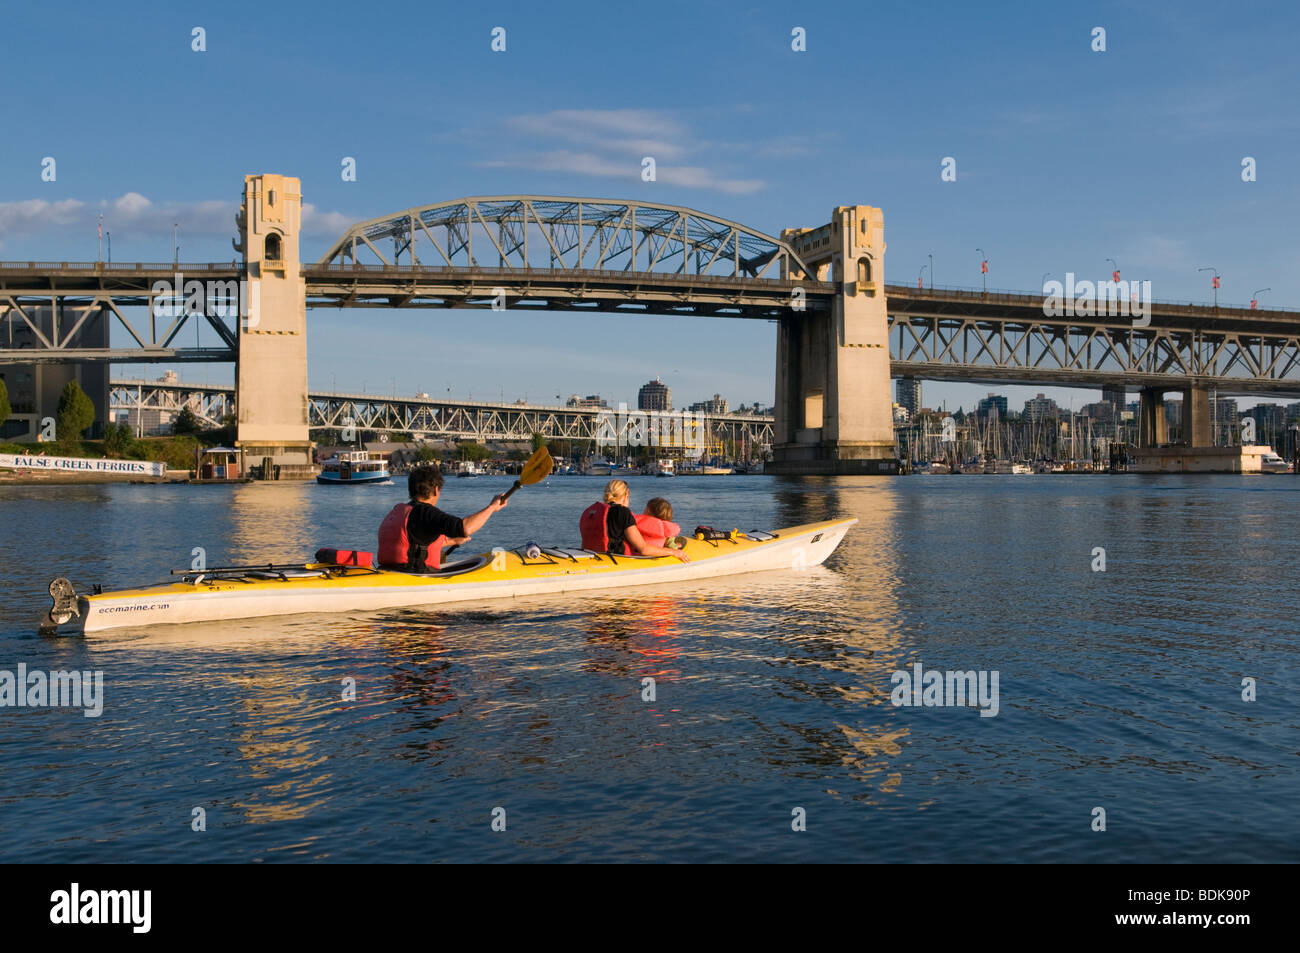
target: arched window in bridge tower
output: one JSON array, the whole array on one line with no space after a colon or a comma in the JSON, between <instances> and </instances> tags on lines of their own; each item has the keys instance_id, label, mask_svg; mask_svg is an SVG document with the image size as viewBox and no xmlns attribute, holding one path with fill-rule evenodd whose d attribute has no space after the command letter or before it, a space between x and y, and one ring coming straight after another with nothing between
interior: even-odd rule
<instances>
[{"instance_id":1,"label":"arched window in bridge tower","mask_svg":"<svg viewBox=\"0 0 1300 953\"><path fill-rule=\"evenodd\" d=\"M872 280L872 271L870 258L863 257L858 259L858 270L857 281L861 284L869 284Z\"/></svg>"},{"instance_id":2,"label":"arched window in bridge tower","mask_svg":"<svg viewBox=\"0 0 1300 953\"><path fill-rule=\"evenodd\" d=\"M265 259L269 261L277 261L281 260L281 239L279 235L275 233L270 233L265 240Z\"/></svg>"}]
</instances>

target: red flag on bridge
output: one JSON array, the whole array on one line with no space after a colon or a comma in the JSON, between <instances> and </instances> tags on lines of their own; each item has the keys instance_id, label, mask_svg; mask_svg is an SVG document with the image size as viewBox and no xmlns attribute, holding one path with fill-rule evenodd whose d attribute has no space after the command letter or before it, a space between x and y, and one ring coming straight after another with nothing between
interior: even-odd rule
<instances>
[{"instance_id":1,"label":"red flag on bridge","mask_svg":"<svg viewBox=\"0 0 1300 953\"><path fill-rule=\"evenodd\" d=\"M984 275L988 273L988 264L987 260L983 260L981 264L981 271Z\"/></svg>"},{"instance_id":2,"label":"red flag on bridge","mask_svg":"<svg viewBox=\"0 0 1300 953\"><path fill-rule=\"evenodd\" d=\"M1117 268L1113 273L1112 278L1115 283L1118 283L1120 280L1120 272Z\"/></svg>"},{"instance_id":3,"label":"red flag on bridge","mask_svg":"<svg viewBox=\"0 0 1300 953\"><path fill-rule=\"evenodd\" d=\"M918 276L917 283L917 289L922 291L923 287L922 279Z\"/></svg>"},{"instance_id":4,"label":"red flag on bridge","mask_svg":"<svg viewBox=\"0 0 1300 953\"><path fill-rule=\"evenodd\" d=\"M1220 280L1217 275L1212 278L1212 289L1220 289Z\"/></svg>"},{"instance_id":5,"label":"red flag on bridge","mask_svg":"<svg viewBox=\"0 0 1300 953\"><path fill-rule=\"evenodd\" d=\"M1249 306L1252 310L1257 308L1257 299L1252 299Z\"/></svg>"}]
</instances>

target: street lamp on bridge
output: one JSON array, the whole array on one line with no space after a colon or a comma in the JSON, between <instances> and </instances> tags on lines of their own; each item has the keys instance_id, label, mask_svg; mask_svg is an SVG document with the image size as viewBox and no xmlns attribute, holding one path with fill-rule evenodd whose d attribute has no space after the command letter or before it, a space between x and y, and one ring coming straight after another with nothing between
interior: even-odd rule
<instances>
[{"instance_id":1,"label":"street lamp on bridge","mask_svg":"<svg viewBox=\"0 0 1300 953\"><path fill-rule=\"evenodd\" d=\"M987 284L988 262L987 256L981 248L976 249L981 258L981 272L983 279L983 290L986 295L987 291Z\"/></svg>"},{"instance_id":2,"label":"street lamp on bridge","mask_svg":"<svg viewBox=\"0 0 1300 953\"><path fill-rule=\"evenodd\" d=\"M933 254L929 254L929 263L930 285L930 289L933 293L934 287Z\"/></svg>"},{"instance_id":3,"label":"street lamp on bridge","mask_svg":"<svg viewBox=\"0 0 1300 953\"><path fill-rule=\"evenodd\" d=\"M1212 283L1212 287L1214 294L1214 305L1217 310L1218 305L1217 302L1217 292L1220 286L1220 277L1217 269L1211 266L1197 268L1198 272L1202 272L1208 270L1213 272Z\"/></svg>"},{"instance_id":4,"label":"street lamp on bridge","mask_svg":"<svg viewBox=\"0 0 1300 953\"><path fill-rule=\"evenodd\" d=\"M1252 298L1250 302L1250 309L1257 309L1257 303L1258 295L1266 291L1271 291L1271 288L1257 289L1252 295Z\"/></svg>"}]
</instances>

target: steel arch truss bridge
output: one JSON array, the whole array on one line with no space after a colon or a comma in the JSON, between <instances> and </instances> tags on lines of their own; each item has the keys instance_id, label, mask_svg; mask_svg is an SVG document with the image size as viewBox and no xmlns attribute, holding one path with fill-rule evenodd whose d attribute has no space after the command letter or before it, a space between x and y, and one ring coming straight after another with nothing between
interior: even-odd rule
<instances>
[{"instance_id":1,"label":"steel arch truss bridge","mask_svg":"<svg viewBox=\"0 0 1300 953\"><path fill-rule=\"evenodd\" d=\"M463 404L345 395L309 396L309 426L313 429L355 429L359 432L410 433L450 439L528 441L535 432L555 439L594 440L596 431L595 418L591 413L550 408Z\"/></svg>"},{"instance_id":2,"label":"steel arch truss bridge","mask_svg":"<svg viewBox=\"0 0 1300 953\"><path fill-rule=\"evenodd\" d=\"M509 307L704 314L775 318L790 307L795 287L802 287L809 308L826 307L833 286L797 279L808 270L788 243L733 222L682 207L613 200L539 196L503 196L463 199L410 209L355 225L314 265L304 265L310 304L357 307L470 307L497 304Z\"/></svg>"},{"instance_id":3,"label":"steel arch truss bridge","mask_svg":"<svg viewBox=\"0 0 1300 953\"><path fill-rule=\"evenodd\" d=\"M1156 303L1145 328L1124 317L1043 317L1040 298L1026 295L995 296L1029 300L1033 305L996 308L985 299L977 305L953 303L962 313L909 313L903 308L933 311L940 295L922 295L890 287L889 337L892 375L929 379L998 383L1016 382L1099 387L1107 385L1174 386L1183 384L1214 387L1223 392L1300 393L1300 331L1294 314Z\"/></svg>"},{"instance_id":4,"label":"steel arch truss bridge","mask_svg":"<svg viewBox=\"0 0 1300 953\"><path fill-rule=\"evenodd\" d=\"M230 389L218 386L169 384L165 382L136 380L115 380L110 382L109 402L112 411L134 411L140 420L148 410L160 412L160 420L170 420L187 406L204 426L215 428L224 426L224 419L235 412L234 394Z\"/></svg>"},{"instance_id":5,"label":"steel arch truss bridge","mask_svg":"<svg viewBox=\"0 0 1300 953\"><path fill-rule=\"evenodd\" d=\"M409 399L340 394L323 394L308 396L309 428L342 430L354 427L358 432L409 433L429 438L483 441L529 441L535 433L547 438L592 443L608 435L600 427L600 411L521 404L510 405L444 401L421 398ZM773 417L730 413L726 415L704 415L707 442L713 446L728 441L751 447L770 447L773 435Z\"/></svg>"},{"instance_id":6,"label":"steel arch truss bridge","mask_svg":"<svg viewBox=\"0 0 1300 953\"><path fill-rule=\"evenodd\" d=\"M593 410L531 405L443 401L426 398L382 398L371 395L345 394L317 394L308 396L308 420L310 429L339 430L354 428L357 432L410 433L436 439L491 441L529 441L536 432L549 439L595 442L602 436L599 413ZM235 398L231 388L156 381L117 380L110 382L110 404L113 411L161 411L173 414L188 406L204 423L217 428L228 414L235 413ZM774 418L756 414L704 415L707 440L714 445L727 441L754 448L771 447Z\"/></svg>"}]
</instances>

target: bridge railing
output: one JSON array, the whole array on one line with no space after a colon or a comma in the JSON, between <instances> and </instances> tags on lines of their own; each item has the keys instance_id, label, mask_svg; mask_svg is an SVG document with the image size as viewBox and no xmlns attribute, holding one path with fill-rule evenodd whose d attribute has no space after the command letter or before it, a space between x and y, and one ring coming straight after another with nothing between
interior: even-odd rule
<instances>
[{"instance_id":1,"label":"bridge railing","mask_svg":"<svg viewBox=\"0 0 1300 953\"><path fill-rule=\"evenodd\" d=\"M748 283L769 287L789 288L800 287L816 292L833 293L836 287L831 283L803 280L739 276L703 275L680 272L637 271L622 269L593 269L473 266L356 264L350 263L303 263L303 273L313 274L324 273L345 275L355 273L462 276L468 274L516 278L532 276L541 277L588 278L605 280L623 275L630 281L683 279L700 284L723 286Z\"/></svg>"},{"instance_id":2,"label":"bridge railing","mask_svg":"<svg viewBox=\"0 0 1300 953\"><path fill-rule=\"evenodd\" d=\"M986 292L979 287L940 285L931 286L927 283L924 288L918 289L911 285L886 284L886 296L905 297L943 294L964 302L1010 304L1021 306L1041 304L1045 297L1044 293L1009 289L990 289ZM1186 302L1180 299L1152 298L1151 304L1159 306L1164 310L1196 310L1243 311L1255 315L1265 315L1271 313L1290 315L1300 313L1300 309L1272 307L1251 309L1249 305L1206 302Z\"/></svg>"},{"instance_id":3,"label":"bridge railing","mask_svg":"<svg viewBox=\"0 0 1300 953\"><path fill-rule=\"evenodd\" d=\"M235 262L229 264L209 262L152 263L142 262L82 262L0 261L0 271L83 272L132 272L153 271L218 272L243 271L243 265Z\"/></svg>"}]
</instances>

